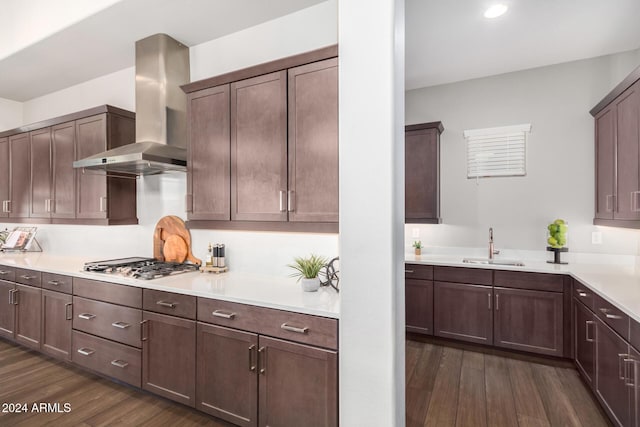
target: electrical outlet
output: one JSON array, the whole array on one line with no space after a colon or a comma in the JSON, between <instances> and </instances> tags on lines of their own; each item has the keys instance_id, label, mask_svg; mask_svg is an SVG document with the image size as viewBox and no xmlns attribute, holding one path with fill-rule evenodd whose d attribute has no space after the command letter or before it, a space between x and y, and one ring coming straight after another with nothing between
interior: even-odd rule
<instances>
[{"instance_id":1,"label":"electrical outlet","mask_svg":"<svg viewBox=\"0 0 640 427\"><path fill-rule=\"evenodd\" d=\"M412 238L420 238L420 229L418 228L412 228Z\"/></svg>"},{"instance_id":2,"label":"electrical outlet","mask_svg":"<svg viewBox=\"0 0 640 427\"><path fill-rule=\"evenodd\" d=\"M598 231L594 231L593 233L592 231L592 244L602 244L602 232Z\"/></svg>"}]
</instances>

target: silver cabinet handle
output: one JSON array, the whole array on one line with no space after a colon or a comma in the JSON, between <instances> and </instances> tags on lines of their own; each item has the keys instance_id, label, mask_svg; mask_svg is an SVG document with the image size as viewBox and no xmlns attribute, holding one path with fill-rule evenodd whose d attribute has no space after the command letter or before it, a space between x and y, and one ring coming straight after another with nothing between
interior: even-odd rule
<instances>
[{"instance_id":1,"label":"silver cabinet handle","mask_svg":"<svg viewBox=\"0 0 640 427\"><path fill-rule=\"evenodd\" d=\"M131 325L127 323L119 321L117 322L112 323L112 326L121 329L125 329L130 327Z\"/></svg>"},{"instance_id":2,"label":"silver cabinet handle","mask_svg":"<svg viewBox=\"0 0 640 427\"><path fill-rule=\"evenodd\" d=\"M617 212L615 200L615 195L607 195L606 198L606 211L609 212L615 211Z\"/></svg>"},{"instance_id":3,"label":"silver cabinet handle","mask_svg":"<svg viewBox=\"0 0 640 427\"><path fill-rule=\"evenodd\" d=\"M605 308L600 308L599 310L604 314L606 318L611 319L622 319L622 316L608 313L612 310Z\"/></svg>"},{"instance_id":4,"label":"silver cabinet handle","mask_svg":"<svg viewBox=\"0 0 640 427\"><path fill-rule=\"evenodd\" d=\"M261 368L259 369L259 373L264 376L266 372L266 347L263 346L258 349L258 357L259 361L261 364Z\"/></svg>"},{"instance_id":5,"label":"silver cabinet handle","mask_svg":"<svg viewBox=\"0 0 640 427\"><path fill-rule=\"evenodd\" d=\"M91 320L96 317L96 315L89 313L82 313L77 316L80 318L86 320Z\"/></svg>"},{"instance_id":6,"label":"silver cabinet handle","mask_svg":"<svg viewBox=\"0 0 640 427\"><path fill-rule=\"evenodd\" d=\"M627 374L623 375L622 363L622 360L629 357L629 355L625 353L619 353L618 355L619 379L625 381L626 379L626 375Z\"/></svg>"},{"instance_id":7,"label":"silver cabinet handle","mask_svg":"<svg viewBox=\"0 0 640 427\"><path fill-rule=\"evenodd\" d=\"M6 203L6 207L5 212L7 213L11 213L12 209L11 210L11 205L12 201L10 200L6 200L5 203Z\"/></svg>"},{"instance_id":8,"label":"silver cabinet handle","mask_svg":"<svg viewBox=\"0 0 640 427\"><path fill-rule=\"evenodd\" d=\"M495 305L495 310L498 311L499 311L499 295L497 292L495 296L496 300Z\"/></svg>"},{"instance_id":9,"label":"silver cabinet handle","mask_svg":"<svg viewBox=\"0 0 640 427\"><path fill-rule=\"evenodd\" d=\"M218 317L228 319L234 319L236 315L237 314L233 312L231 313L227 313L221 310L216 310L212 312L212 314L214 317Z\"/></svg>"},{"instance_id":10,"label":"silver cabinet handle","mask_svg":"<svg viewBox=\"0 0 640 427\"><path fill-rule=\"evenodd\" d=\"M81 348L77 350L78 353L83 355L85 356L89 356L96 352L95 351L95 350L88 348Z\"/></svg>"},{"instance_id":11,"label":"silver cabinet handle","mask_svg":"<svg viewBox=\"0 0 640 427\"><path fill-rule=\"evenodd\" d=\"M281 325L281 329L286 330L292 332L304 334L308 333L309 329L308 327L303 327L301 328L288 325L286 324L288 323L284 323Z\"/></svg>"},{"instance_id":12,"label":"silver cabinet handle","mask_svg":"<svg viewBox=\"0 0 640 427\"><path fill-rule=\"evenodd\" d=\"M636 212L640 211L640 207L638 205L638 194L640 194L640 191L634 191L632 192L631 193L631 210L632 212Z\"/></svg>"},{"instance_id":13,"label":"silver cabinet handle","mask_svg":"<svg viewBox=\"0 0 640 427\"><path fill-rule=\"evenodd\" d=\"M9 304L12 305L17 305L17 301L16 296L17 291L16 289L12 289L10 290L9 291Z\"/></svg>"},{"instance_id":14,"label":"silver cabinet handle","mask_svg":"<svg viewBox=\"0 0 640 427\"><path fill-rule=\"evenodd\" d=\"M488 310L491 310L491 293L489 293L487 294L488 298Z\"/></svg>"},{"instance_id":15,"label":"silver cabinet handle","mask_svg":"<svg viewBox=\"0 0 640 427\"><path fill-rule=\"evenodd\" d=\"M126 368L129 364L129 363L124 361L118 360L117 359L112 361L111 360L111 365L115 366L119 368Z\"/></svg>"},{"instance_id":16,"label":"silver cabinet handle","mask_svg":"<svg viewBox=\"0 0 640 427\"><path fill-rule=\"evenodd\" d=\"M405 268L405 273L414 273L414 270L406 270Z\"/></svg>"},{"instance_id":17,"label":"silver cabinet handle","mask_svg":"<svg viewBox=\"0 0 640 427\"><path fill-rule=\"evenodd\" d=\"M51 212L50 207L50 199L46 199L44 200L45 206L45 212L49 213Z\"/></svg>"},{"instance_id":18,"label":"silver cabinet handle","mask_svg":"<svg viewBox=\"0 0 640 427\"><path fill-rule=\"evenodd\" d=\"M1 270L0 271L0 275L2 275L2 276L10 274L10 272L9 271Z\"/></svg>"},{"instance_id":19,"label":"silver cabinet handle","mask_svg":"<svg viewBox=\"0 0 640 427\"><path fill-rule=\"evenodd\" d=\"M253 362L253 350L257 347L255 346L257 345L253 344L248 348L249 352L249 370L251 371L255 371L256 369L256 367L254 363Z\"/></svg>"},{"instance_id":20,"label":"silver cabinet handle","mask_svg":"<svg viewBox=\"0 0 640 427\"><path fill-rule=\"evenodd\" d=\"M192 194L186 194L185 196L185 200L186 212L193 212L193 206L192 201L193 199Z\"/></svg>"},{"instance_id":21,"label":"silver cabinet handle","mask_svg":"<svg viewBox=\"0 0 640 427\"><path fill-rule=\"evenodd\" d=\"M147 341L148 337L146 336L145 335L146 330L145 326L148 322L148 320L144 320L140 322L141 332L140 330L141 337L141 341Z\"/></svg>"},{"instance_id":22,"label":"silver cabinet handle","mask_svg":"<svg viewBox=\"0 0 640 427\"><path fill-rule=\"evenodd\" d=\"M15 289L11 291L12 293L12 304L15 305L19 305L19 290L17 289Z\"/></svg>"},{"instance_id":23,"label":"silver cabinet handle","mask_svg":"<svg viewBox=\"0 0 640 427\"><path fill-rule=\"evenodd\" d=\"M625 377L624 381L626 386L630 387L634 387L635 385L631 377L628 367L628 364L631 363L635 372L635 359L633 358L629 355L626 356L629 356L623 359L624 367L624 375Z\"/></svg>"},{"instance_id":24,"label":"silver cabinet handle","mask_svg":"<svg viewBox=\"0 0 640 427\"><path fill-rule=\"evenodd\" d=\"M279 192L279 210L280 212L284 212L286 211L285 206L285 191L281 190Z\"/></svg>"},{"instance_id":25,"label":"silver cabinet handle","mask_svg":"<svg viewBox=\"0 0 640 427\"><path fill-rule=\"evenodd\" d=\"M65 320L72 320L72 314L73 316L72 309L72 303L69 303L65 304Z\"/></svg>"},{"instance_id":26,"label":"silver cabinet handle","mask_svg":"<svg viewBox=\"0 0 640 427\"><path fill-rule=\"evenodd\" d=\"M176 304L171 302L159 301L157 301L156 304L163 307L172 308L172 309L176 307Z\"/></svg>"},{"instance_id":27,"label":"silver cabinet handle","mask_svg":"<svg viewBox=\"0 0 640 427\"><path fill-rule=\"evenodd\" d=\"M578 295L578 296L583 297L587 297L588 295L584 290L580 289L576 289L576 291Z\"/></svg>"},{"instance_id":28,"label":"silver cabinet handle","mask_svg":"<svg viewBox=\"0 0 640 427\"><path fill-rule=\"evenodd\" d=\"M103 196L99 198L99 211L102 212L106 212L107 210L107 197Z\"/></svg>"},{"instance_id":29,"label":"silver cabinet handle","mask_svg":"<svg viewBox=\"0 0 640 427\"><path fill-rule=\"evenodd\" d=\"M585 340L588 342L594 342L594 339L589 337L589 325L593 325L594 323L594 321L587 320L586 322L585 320Z\"/></svg>"},{"instance_id":30,"label":"silver cabinet handle","mask_svg":"<svg viewBox=\"0 0 640 427\"><path fill-rule=\"evenodd\" d=\"M59 286L60 284L60 282L55 280L50 280L52 281L48 281L47 283L54 286Z\"/></svg>"},{"instance_id":31,"label":"silver cabinet handle","mask_svg":"<svg viewBox=\"0 0 640 427\"><path fill-rule=\"evenodd\" d=\"M287 192L287 208L288 212L290 212L294 211L294 206L295 200L294 195L294 191L290 190L288 191Z\"/></svg>"},{"instance_id":32,"label":"silver cabinet handle","mask_svg":"<svg viewBox=\"0 0 640 427\"><path fill-rule=\"evenodd\" d=\"M26 275L22 275L19 277L25 280L31 280L36 278L38 276L30 276Z\"/></svg>"}]
</instances>

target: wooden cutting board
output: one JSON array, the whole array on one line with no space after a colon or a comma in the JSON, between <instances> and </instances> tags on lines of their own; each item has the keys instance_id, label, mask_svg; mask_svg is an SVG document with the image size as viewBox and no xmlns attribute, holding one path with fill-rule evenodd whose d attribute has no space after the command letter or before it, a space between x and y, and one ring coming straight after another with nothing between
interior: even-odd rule
<instances>
[{"instance_id":1,"label":"wooden cutting board","mask_svg":"<svg viewBox=\"0 0 640 427\"><path fill-rule=\"evenodd\" d=\"M192 263L201 265L203 263L193 255L191 247L191 238L183 220L176 216L165 216L159 220L155 228L154 237L153 255L157 260L169 262L183 262L188 261Z\"/></svg>"}]
</instances>

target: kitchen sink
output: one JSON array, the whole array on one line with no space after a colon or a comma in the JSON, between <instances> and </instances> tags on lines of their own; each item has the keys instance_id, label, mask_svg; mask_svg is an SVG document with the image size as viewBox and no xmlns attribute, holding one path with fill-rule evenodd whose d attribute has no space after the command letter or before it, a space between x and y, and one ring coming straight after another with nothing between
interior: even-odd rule
<instances>
[{"instance_id":1,"label":"kitchen sink","mask_svg":"<svg viewBox=\"0 0 640 427\"><path fill-rule=\"evenodd\" d=\"M525 265L522 261L516 260L499 259L477 258L464 258L462 261L463 263L478 264L502 265L511 266L523 266Z\"/></svg>"}]
</instances>

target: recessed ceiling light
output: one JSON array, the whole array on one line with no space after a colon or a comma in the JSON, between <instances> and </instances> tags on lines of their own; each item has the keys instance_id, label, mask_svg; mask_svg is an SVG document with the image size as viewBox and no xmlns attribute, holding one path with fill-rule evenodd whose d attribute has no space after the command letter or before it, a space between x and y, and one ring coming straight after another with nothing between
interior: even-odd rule
<instances>
[{"instance_id":1,"label":"recessed ceiling light","mask_svg":"<svg viewBox=\"0 0 640 427\"><path fill-rule=\"evenodd\" d=\"M496 4L491 6L485 11L484 16L485 18L490 19L497 18L507 12L508 6L504 4Z\"/></svg>"}]
</instances>

